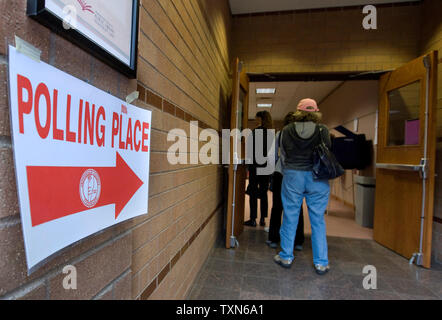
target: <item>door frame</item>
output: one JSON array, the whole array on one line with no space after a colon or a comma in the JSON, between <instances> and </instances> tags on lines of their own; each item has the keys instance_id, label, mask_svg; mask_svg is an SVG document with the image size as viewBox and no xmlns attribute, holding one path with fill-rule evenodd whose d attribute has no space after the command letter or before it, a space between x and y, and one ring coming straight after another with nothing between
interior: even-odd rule
<instances>
[{"instance_id":1,"label":"door frame","mask_svg":"<svg viewBox=\"0 0 442 320\"><path fill-rule=\"evenodd\" d=\"M243 232L245 196L245 179L246 175L245 154L245 140L243 137L239 147L241 151L241 163L235 166L234 161L234 154L235 140L230 135L230 150L228 174L227 220L226 227L226 239L225 244L227 249L237 246L236 238ZM233 72L232 77L233 86L232 89L232 97L230 117L230 130L237 128L238 114L240 94L241 89L245 93L243 101L242 110L243 115L242 120L242 130L248 127L249 80L242 62L237 58L235 58L232 65Z\"/></svg>"}]
</instances>

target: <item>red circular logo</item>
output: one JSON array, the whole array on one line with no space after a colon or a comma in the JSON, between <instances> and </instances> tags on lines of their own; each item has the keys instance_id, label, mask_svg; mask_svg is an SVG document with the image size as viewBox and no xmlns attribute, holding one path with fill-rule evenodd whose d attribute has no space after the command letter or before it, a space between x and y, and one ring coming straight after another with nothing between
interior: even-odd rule
<instances>
[{"instance_id":1,"label":"red circular logo","mask_svg":"<svg viewBox=\"0 0 442 320\"><path fill-rule=\"evenodd\" d=\"M83 203L87 208L91 208L95 206L99 199L101 190L101 183L100 178L97 172L92 169L87 169L83 174L80 181L79 189L80 197Z\"/></svg>"}]
</instances>

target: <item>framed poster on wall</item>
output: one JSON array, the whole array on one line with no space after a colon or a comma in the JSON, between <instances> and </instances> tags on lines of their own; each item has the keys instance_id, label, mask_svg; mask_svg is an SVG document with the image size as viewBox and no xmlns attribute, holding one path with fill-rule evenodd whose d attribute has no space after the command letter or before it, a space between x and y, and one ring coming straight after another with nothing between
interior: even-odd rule
<instances>
[{"instance_id":1,"label":"framed poster on wall","mask_svg":"<svg viewBox=\"0 0 442 320\"><path fill-rule=\"evenodd\" d=\"M27 14L44 25L48 27L114 68L131 78L136 78L136 72L138 31L138 0L28 0Z\"/></svg>"}]
</instances>

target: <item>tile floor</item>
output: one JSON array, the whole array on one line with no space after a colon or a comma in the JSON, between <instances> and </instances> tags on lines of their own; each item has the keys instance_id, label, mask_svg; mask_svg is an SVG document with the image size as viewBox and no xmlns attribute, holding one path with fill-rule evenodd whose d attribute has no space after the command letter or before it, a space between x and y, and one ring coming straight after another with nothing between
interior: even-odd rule
<instances>
[{"instance_id":1,"label":"tile floor","mask_svg":"<svg viewBox=\"0 0 442 320\"><path fill-rule=\"evenodd\" d=\"M327 235L330 236L360 239L368 239L373 240L373 229L360 226L356 222L354 209L331 197L327 210L328 214L325 215L325 219L327 228ZM307 207L304 203L305 221L305 225L304 229L306 234L311 234L311 230Z\"/></svg>"},{"instance_id":2,"label":"tile floor","mask_svg":"<svg viewBox=\"0 0 442 320\"><path fill-rule=\"evenodd\" d=\"M188 296L189 300L223 300L314 299L349 299L353 300L368 299L442 299L442 267L436 265L432 271L409 265L407 260L371 240L351 239L339 237L328 237L331 272L323 276L316 275L312 266L312 255L310 237L306 238L303 252L295 252L295 261L290 269L284 269L273 262L272 258L278 251L265 245L267 234L260 228L252 228L246 227L244 232L239 238L240 247L235 249L224 249L222 240L217 242L201 270ZM363 279L362 268L369 264L377 267L378 290L364 290L362 285Z\"/></svg>"}]
</instances>

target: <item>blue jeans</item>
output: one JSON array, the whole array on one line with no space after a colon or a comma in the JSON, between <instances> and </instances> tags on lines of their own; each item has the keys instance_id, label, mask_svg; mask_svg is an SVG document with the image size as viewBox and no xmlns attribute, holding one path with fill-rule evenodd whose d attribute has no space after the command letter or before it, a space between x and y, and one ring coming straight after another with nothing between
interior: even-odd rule
<instances>
[{"instance_id":1,"label":"blue jeans","mask_svg":"<svg viewBox=\"0 0 442 320\"><path fill-rule=\"evenodd\" d=\"M293 250L294 240L296 232L300 210L305 196L308 209L312 232L313 263L316 265L328 266L328 251L326 235L326 228L324 215L329 199L330 188L328 180L313 180L313 176L312 171L284 170L284 171L281 195L284 209L283 220L280 231L281 245L282 250L279 254L282 259L290 260L294 260Z\"/></svg>"}]
</instances>

